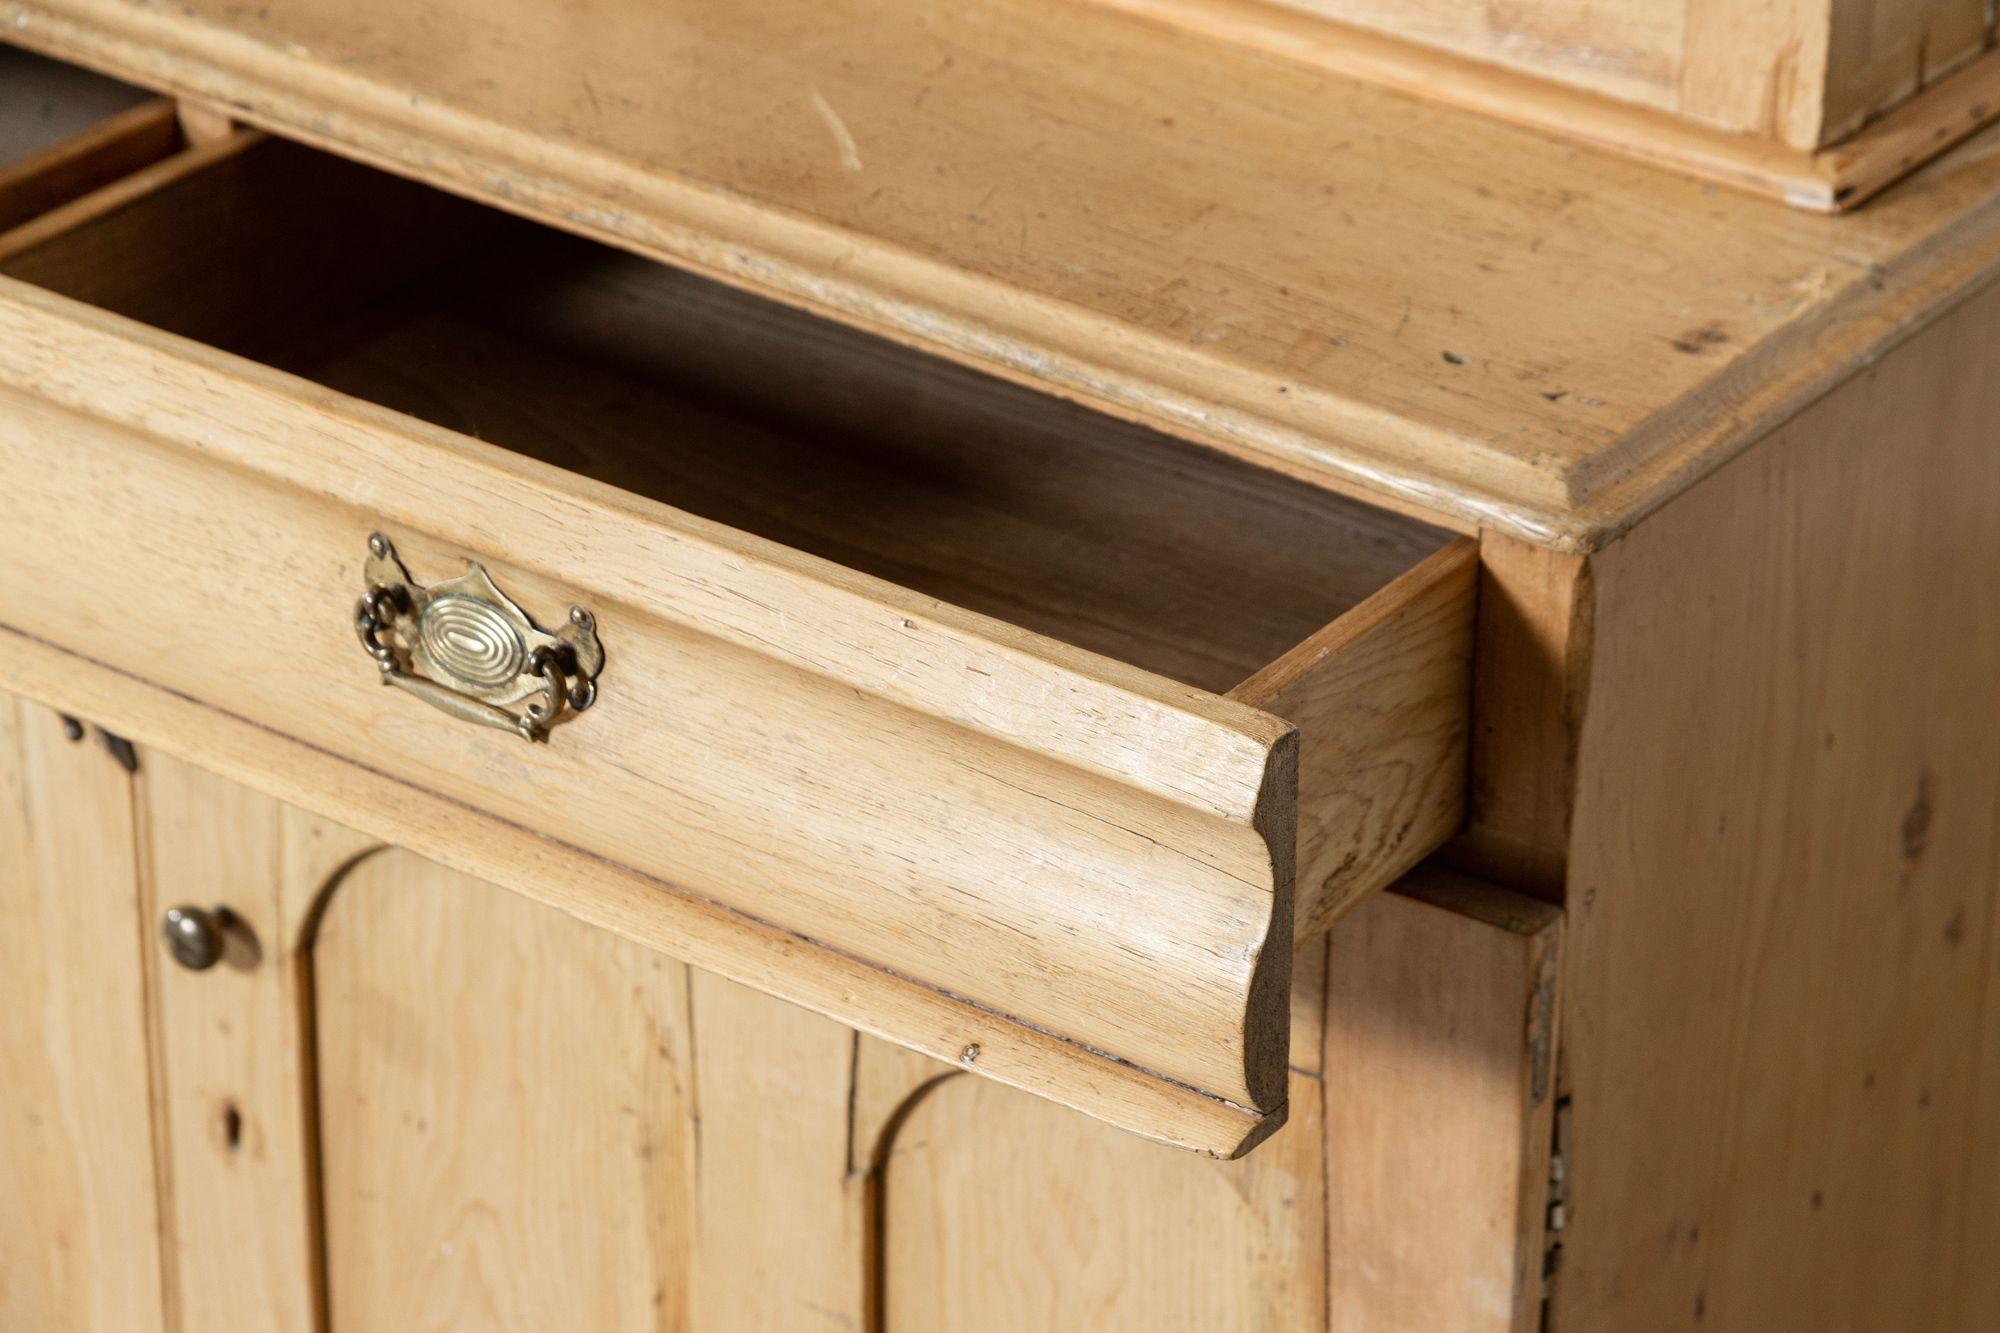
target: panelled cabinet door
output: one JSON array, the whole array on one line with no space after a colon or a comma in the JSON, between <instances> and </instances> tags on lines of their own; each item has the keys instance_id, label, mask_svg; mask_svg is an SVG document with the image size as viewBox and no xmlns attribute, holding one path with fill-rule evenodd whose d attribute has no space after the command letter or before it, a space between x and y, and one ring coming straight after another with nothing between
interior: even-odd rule
<instances>
[{"instance_id":1,"label":"panelled cabinet door","mask_svg":"<svg viewBox=\"0 0 2000 1333\"><path fill-rule=\"evenodd\" d=\"M171 1158L170 1265L187 1329L723 1329L1002 1328L1079 1304L1103 1280L1092 1318L1144 1317L1151 1327L1275 1327L1324 1308L1318 1086L1295 1079L1297 1132L1236 1163L1164 1147L953 1069L683 964L558 912L149 751L138 779L150 919L179 903L226 922L227 948L216 967L186 971L156 949L163 1139ZM1055 1208L1090 1244L1033 1257L1002 1241L1027 1215ZM1004 1163L1009 1152L1035 1165L997 1194L970 1179ZM990 1272L963 1259L991 1238ZM974 1298L989 1281L1006 1301Z\"/></svg>"},{"instance_id":2,"label":"panelled cabinet door","mask_svg":"<svg viewBox=\"0 0 2000 1333\"><path fill-rule=\"evenodd\" d=\"M79 1099L58 1087L4 1100L9 1115L94 1102L125 1117L85 1121L95 1153L127 1153L130 1175L33 1184L105 1234L97 1253L135 1256L118 1270L180 1330L717 1329L1256 1329L1402 1326L1519 1330L1535 1326L1540 1233L1513 1220L1538 1215L1546 1166L1554 913L1435 875L1362 908L1352 926L1299 957L1288 1127L1245 1159L1223 1162L1156 1144L705 973L545 905L393 848L150 750L136 776L63 740L56 718L31 719L21 755L95 761L114 835L66 848L97 863L121 937L94 983L129 1016L124 1044L83 1071L122 1075L130 1092ZM221 940L213 966L183 967L160 943L156 923L171 907L202 914ZM62 1141L42 1161L0 1149L7 1170L61 1173L95 1157ZM152 1092L164 1187L149 1194L145 1020L151 1002ZM11 1278L15 1309L38 1313L74 1288ZM54 1026L78 1012L77 982L36 1000ZM45 927L41 953L57 960L82 923L63 918ZM15 775L11 817L46 818ZM130 1206L103 1207L90 1192L110 1179ZM108 1314L96 1327L148 1328ZM7 1026L8 1052L34 1047Z\"/></svg>"},{"instance_id":3,"label":"panelled cabinet door","mask_svg":"<svg viewBox=\"0 0 2000 1333\"><path fill-rule=\"evenodd\" d=\"M633 1328L677 1327L693 1249L693 1121L687 969L661 955L403 852L389 849L361 860L337 883L326 904L312 948L328 1297L334 1328Z\"/></svg>"},{"instance_id":4,"label":"panelled cabinet door","mask_svg":"<svg viewBox=\"0 0 2000 1333\"><path fill-rule=\"evenodd\" d=\"M867 1296L867 1172L853 1169L857 1125L879 1124L942 1066L702 972L553 909L358 834L150 751L139 776L151 916L185 903L226 922L225 957L206 971L159 966L162 1130L174 1177L171 1268L188 1329L778 1329L862 1327Z\"/></svg>"}]
</instances>

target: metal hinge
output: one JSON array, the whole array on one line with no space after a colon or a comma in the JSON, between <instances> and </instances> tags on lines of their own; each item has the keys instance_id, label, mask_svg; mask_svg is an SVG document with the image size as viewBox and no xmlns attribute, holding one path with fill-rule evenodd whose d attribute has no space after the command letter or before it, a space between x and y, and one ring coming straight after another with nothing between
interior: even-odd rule
<instances>
[{"instance_id":1,"label":"metal hinge","mask_svg":"<svg viewBox=\"0 0 2000 1333\"><path fill-rule=\"evenodd\" d=\"M1564 1096L1557 1099L1553 1114L1553 1141L1549 1164L1541 1281L1542 1309L1541 1327L1546 1331L1554 1283L1560 1269L1563 1249L1563 1234L1568 1222L1568 1163L1570 1155L1571 1109L1570 1097Z\"/></svg>"},{"instance_id":2,"label":"metal hinge","mask_svg":"<svg viewBox=\"0 0 2000 1333\"><path fill-rule=\"evenodd\" d=\"M100 726L88 727L83 721L67 714L59 714L66 737L73 742L82 743L90 730L95 730L107 754L129 774L134 774L138 771L139 761L136 749L130 741Z\"/></svg>"}]
</instances>

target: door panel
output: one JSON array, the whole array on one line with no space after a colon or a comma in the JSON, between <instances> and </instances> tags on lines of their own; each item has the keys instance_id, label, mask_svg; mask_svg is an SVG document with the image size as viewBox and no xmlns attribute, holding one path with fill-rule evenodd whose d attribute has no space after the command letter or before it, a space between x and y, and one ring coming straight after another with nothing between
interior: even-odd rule
<instances>
[{"instance_id":1,"label":"door panel","mask_svg":"<svg viewBox=\"0 0 2000 1333\"><path fill-rule=\"evenodd\" d=\"M156 924L172 905L229 913L222 961L201 972L180 967L154 942L161 1131L172 1169L170 1270L175 1277L182 1329L310 1330L314 1327L317 1251L311 1184L310 1120L300 1028L303 1017L298 960L282 947L289 934L288 868L298 876L306 903L317 876L288 845L298 840L314 845L310 817L262 795L149 750L140 764L140 808L148 861L145 919Z\"/></svg>"},{"instance_id":2,"label":"door panel","mask_svg":"<svg viewBox=\"0 0 2000 1333\"><path fill-rule=\"evenodd\" d=\"M164 1327L148 1067L138 875L130 775L91 734L72 740L56 713L0 694L0 1004L0 1328L138 1333Z\"/></svg>"},{"instance_id":3,"label":"door panel","mask_svg":"<svg viewBox=\"0 0 2000 1333\"><path fill-rule=\"evenodd\" d=\"M401 851L385 851L360 861L332 892L312 947L329 1309L334 1329L685 1328L690 1278L694 1134L687 1079L690 1062L687 971L681 963Z\"/></svg>"},{"instance_id":4,"label":"door panel","mask_svg":"<svg viewBox=\"0 0 2000 1333\"><path fill-rule=\"evenodd\" d=\"M1282 1132L1245 1160L1219 1162L1152 1143L983 1080L950 1078L916 1105L889 1148L882 1184L882 1276L886 1327L891 1333L1070 1328L1153 1330L1264 1330L1325 1328L1325 1183L1321 1168L1321 1083L1313 1075L1292 1073L1290 1121Z\"/></svg>"}]
</instances>

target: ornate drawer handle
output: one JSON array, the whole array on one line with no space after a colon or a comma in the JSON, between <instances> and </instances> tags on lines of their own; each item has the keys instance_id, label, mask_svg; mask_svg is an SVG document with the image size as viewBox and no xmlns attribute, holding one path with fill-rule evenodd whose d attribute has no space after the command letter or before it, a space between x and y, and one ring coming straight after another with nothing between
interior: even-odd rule
<instances>
[{"instance_id":1,"label":"ornate drawer handle","mask_svg":"<svg viewBox=\"0 0 2000 1333\"><path fill-rule=\"evenodd\" d=\"M604 657L591 613L572 605L565 625L553 635L538 628L475 561L460 577L426 587L415 583L386 536L371 534L364 569L366 589L354 608L354 629L386 684L396 686L461 720L511 731L530 741L541 741L566 708L578 713L593 704ZM532 700L521 713L510 713L505 706Z\"/></svg>"}]
</instances>

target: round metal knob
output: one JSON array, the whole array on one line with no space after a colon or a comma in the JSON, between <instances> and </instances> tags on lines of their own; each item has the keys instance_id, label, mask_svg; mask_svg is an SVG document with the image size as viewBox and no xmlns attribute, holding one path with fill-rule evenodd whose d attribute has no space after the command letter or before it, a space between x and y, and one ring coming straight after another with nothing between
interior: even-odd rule
<instances>
[{"instance_id":1,"label":"round metal knob","mask_svg":"<svg viewBox=\"0 0 2000 1333\"><path fill-rule=\"evenodd\" d=\"M175 961L187 970L200 971L213 967L223 956L225 944L223 924L219 918L220 908L215 912L188 905L179 905L166 910L162 922L162 935L168 949Z\"/></svg>"}]
</instances>

